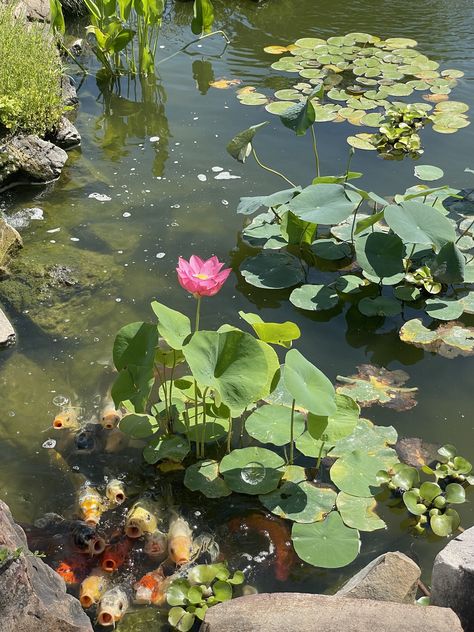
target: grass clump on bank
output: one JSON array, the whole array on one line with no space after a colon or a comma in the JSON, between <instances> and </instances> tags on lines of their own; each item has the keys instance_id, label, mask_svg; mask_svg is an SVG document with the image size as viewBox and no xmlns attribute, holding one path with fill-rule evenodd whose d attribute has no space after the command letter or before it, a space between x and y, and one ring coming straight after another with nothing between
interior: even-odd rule
<instances>
[{"instance_id":1,"label":"grass clump on bank","mask_svg":"<svg viewBox=\"0 0 474 632\"><path fill-rule=\"evenodd\" d=\"M64 109L60 85L62 70L61 63L57 49L45 26L35 23L29 23L24 15L15 16L15 7L0 5L0 134L31 133L43 136L56 126Z\"/></svg>"}]
</instances>

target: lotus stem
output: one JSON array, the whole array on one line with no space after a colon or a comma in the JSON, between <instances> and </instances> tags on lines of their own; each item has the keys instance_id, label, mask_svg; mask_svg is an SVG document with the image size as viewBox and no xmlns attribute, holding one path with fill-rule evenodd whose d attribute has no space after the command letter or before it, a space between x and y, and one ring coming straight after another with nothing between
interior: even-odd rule
<instances>
[{"instance_id":1,"label":"lotus stem","mask_svg":"<svg viewBox=\"0 0 474 632\"><path fill-rule=\"evenodd\" d=\"M466 235L474 224L474 219L465 230L460 235L456 240L455 243L456 244L459 242L462 237Z\"/></svg>"},{"instance_id":2,"label":"lotus stem","mask_svg":"<svg viewBox=\"0 0 474 632\"><path fill-rule=\"evenodd\" d=\"M316 466L316 471L319 472L321 462L322 458L323 449L326 442L325 440L322 440L321 445L317 459Z\"/></svg>"},{"instance_id":3,"label":"lotus stem","mask_svg":"<svg viewBox=\"0 0 474 632\"><path fill-rule=\"evenodd\" d=\"M293 399L292 402L291 416L290 435L290 443L289 464L293 466L294 456L294 424L295 402L296 404L295 399Z\"/></svg>"},{"instance_id":4,"label":"lotus stem","mask_svg":"<svg viewBox=\"0 0 474 632\"><path fill-rule=\"evenodd\" d=\"M280 172L268 166L263 164L259 159L257 155L253 146L252 147L252 153L255 160L259 166L263 169L280 177L293 187L297 186L283 174Z\"/></svg>"},{"instance_id":5,"label":"lotus stem","mask_svg":"<svg viewBox=\"0 0 474 632\"><path fill-rule=\"evenodd\" d=\"M354 237L355 225L358 212L359 209L363 201L362 198L361 200L354 211L353 218L353 220L351 230L351 243L353 246L354 242Z\"/></svg>"},{"instance_id":6,"label":"lotus stem","mask_svg":"<svg viewBox=\"0 0 474 632\"><path fill-rule=\"evenodd\" d=\"M205 458L205 439L206 417L206 396L208 391L208 387L204 390L202 398L203 414L202 412L203 420L203 425L201 437L201 458Z\"/></svg>"},{"instance_id":7,"label":"lotus stem","mask_svg":"<svg viewBox=\"0 0 474 632\"><path fill-rule=\"evenodd\" d=\"M317 148L316 133L315 135L314 125L311 125L311 132L312 138L313 152L315 157L316 171L316 176L320 178L320 163L319 156Z\"/></svg>"},{"instance_id":8,"label":"lotus stem","mask_svg":"<svg viewBox=\"0 0 474 632\"><path fill-rule=\"evenodd\" d=\"M232 433L232 416L233 415L229 414L229 427L227 435L227 453L230 453L231 449Z\"/></svg>"},{"instance_id":9,"label":"lotus stem","mask_svg":"<svg viewBox=\"0 0 474 632\"><path fill-rule=\"evenodd\" d=\"M410 266L412 256L416 246L416 244L413 244L413 246L409 255L406 260L405 267L405 274L407 274Z\"/></svg>"},{"instance_id":10,"label":"lotus stem","mask_svg":"<svg viewBox=\"0 0 474 632\"><path fill-rule=\"evenodd\" d=\"M349 172L351 162L354 155L355 151L353 147L350 147L348 160L347 163L345 175L344 184L347 183Z\"/></svg>"}]
</instances>

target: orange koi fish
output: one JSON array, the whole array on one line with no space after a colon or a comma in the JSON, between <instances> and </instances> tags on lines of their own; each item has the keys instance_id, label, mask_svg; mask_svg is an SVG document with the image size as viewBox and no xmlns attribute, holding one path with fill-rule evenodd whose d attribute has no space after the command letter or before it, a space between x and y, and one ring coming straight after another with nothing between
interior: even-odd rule
<instances>
[{"instance_id":1,"label":"orange koi fish","mask_svg":"<svg viewBox=\"0 0 474 632\"><path fill-rule=\"evenodd\" d=\"M113 402L111 398L107 398L104 403L101 410L100 417L99 421L103 428L110 430L116 428L121 420L123 415L121 411L116 409Z\"/></svg>"},{"instance_id":2,"label":"orange koi fish","mask_svg":"<svg viewBox=\"0 0 474 632\"><path fill-rule=\"evenodd\" d=\"M88 559L81 556L74 556L60 561L58 565L55 569L56 573L61 576L67 585L75 585L83 581L83 580L88 574L90 567L90 562Z\"/></svg>"},{"instance_id":3,"label":"orange koi fish","mask_svg":"<svg viewBox=\"0 0 474 632\"><path fill-rule=\"evenodd\" d=\"M93 526L97 525L103 512L105 511L106 507L103 498L95 488L86 483L79 491L78 499L79 509L84 520L89 524Z\"/></svg>"},{"instance_id":4,"label":"orange koi fish","mask_svg":"<svg viewBox=\"0 0 474 632\"><path fill-rule=\"evenodd\" d=\"M280 581L286 581L296 558L291 542L291 536L290 529L284 521L275 517L266 516L258 513L253 513L241 518L237 517L230 520L228 525L231 532L237 532L243 527L264 535L269 538L275 548L275 559L274 566L276 579Z\"/></svg>"},{"instance_id":5,"label":"orange koi fish","mask_svg":"<svg viewBox=\"0 0 474 632\"><path fill-rule=\"evenodd\" d=\"M101 568L108 573L116 572L124 563L127 559L133 542L127 537L123 537L117 542L107 547L101 558Z\"/></svg>"},{"instance_id":6,"label":"orange koi fish","mask_svg":"<svg viewBox=\"0 0 474 632\"><path fill-rule=\"evenodd\" d=\"M170 520L168 538L168 551L170 559L176 564L180 566L190 561L193 543L192 535L193 535L188 523L181 517L174 513L173 514Z\"/></svg>"},{"instance_id":7,"label":"orange koi fish","mask_svg":"<svg viewBox=\"0 0 474 632\"><path fill-rule=\"evenodd\" d=\"M61 429L65 428L72 429L77 429L81 426L78 420L80 409L76 407L67 406L61 409L60 411L55 417L52 423L52 427L55 429Z\"/></svg>"},{"instance_id":8,"label":"orange koi fish","mask_svg":"<svg viewBox=\"0 0 474 632\"><path fill-rule=\"evenodd\" d=\"M163 606L166 601L166 593L169 583L169 579L165 578L161 565L157 570L151 572L146 574L138 581L134 584L135 596L135 604L152 604L158 606Z\"/></svg>"}]
</instances>

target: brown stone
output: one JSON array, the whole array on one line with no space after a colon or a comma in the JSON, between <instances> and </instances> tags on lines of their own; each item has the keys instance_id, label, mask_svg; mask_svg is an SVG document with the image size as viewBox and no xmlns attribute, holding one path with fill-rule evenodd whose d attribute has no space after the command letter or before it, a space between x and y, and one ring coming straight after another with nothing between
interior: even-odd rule
<instances>
[{"instance_id":1,"label":"brown stone","mask_svg":"<svg viewBox=\"0 0 474 632\"><path fill-rule=\"evenodd\" d=\"M5 220L0 218L0 268L4 267L8 260L17 250L21 248L23 244L22 239L17 230L8 224Z\"/></svg>"},{"instance_id":2,"label":"brown stone","mask_svg":"<svg viewBox=\"0 0 474 632\"><path fill-rule=\"evenodd\" d=\"M346 598L333 596L292 593L275 593L242 597L211 607L207 612L199 632L372 632L463 632L458 617L451 609Z\"/></svg>"},{"instance_id":3,"label":"brown stone","mask_svg":"<svg viewBox=\"0 0 474 632\"><path fill-rule=\"evenodd\" d=\"M39 558L34 556L28 549L25 533L14 521L7 505L0 500L0 549L7 549L13 552L20 550L18 557L13 556L3 562L0 568L0 632L93 632L92 625L77 599L67 594L64 580Z\"/></svg>"},{"instance_id":4,"label":"brown stone","mask_svg":"<svg viewBox=\"0 0 474 632\"><path fill-rule=\"evenodd\" d=\"M421 575L420 569L415 562L400 552L389 552L376 558L354 576L337 592L336 596L342 596L361 599L372 599L380 601L389 601L403 603L414 603L416 596L418 581Z\"/></svg>"},{"instance_id":5,"label":"brown stone","mask_svg":"<svg viewBox=\"0 0 474 632\"><path fill-rule=\"evenodd\" d=\"M2 310L0 308L0 347L9 346L15 343L16 335L12 325Z\"/></svg>"}]
</instances>

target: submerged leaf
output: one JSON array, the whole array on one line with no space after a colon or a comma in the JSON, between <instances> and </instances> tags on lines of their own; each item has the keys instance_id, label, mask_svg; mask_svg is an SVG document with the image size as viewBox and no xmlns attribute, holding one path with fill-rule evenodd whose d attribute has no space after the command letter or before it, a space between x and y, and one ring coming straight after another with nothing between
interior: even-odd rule
<instances>
[{"instance_id":1,"label":"submerged leaf","mask_svg":"<svg viewBox=\"0 0 474 632\"><path fill-rule=\"evenodd\" d=\"M409 410L418 404L414 396L418 388L403 388L404 383L409 379L409 375L404 371L400 370L390 371L382 367L378 367L368 364L364 364L357 367L358 373L349 377L337 376L337 380L344 383L344 386L337 386L336 391L349 396L363 406L370 406L378 404L400 411Z\"/></svg>"},{"instance_id":2,"label":"submerged leaf","mask_svg":"<svg viewBox=\"0 0 474 632\"><path fill-rule=\"evenodd\" d=\"M467 327L455 321L440 325L436 330L431 330L425 327L420 319L412 319L404 324L400 330L399 334L402 341L406 342L448 358L453 358L460 355L467 356L474 355L474 327Z\"/></svg>"}]
</instances>

